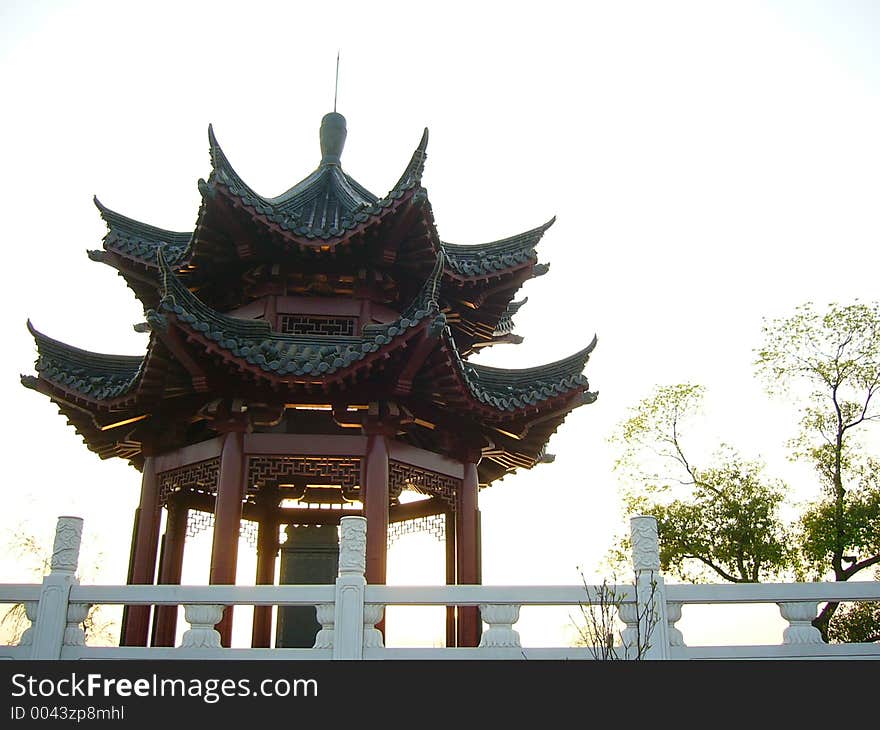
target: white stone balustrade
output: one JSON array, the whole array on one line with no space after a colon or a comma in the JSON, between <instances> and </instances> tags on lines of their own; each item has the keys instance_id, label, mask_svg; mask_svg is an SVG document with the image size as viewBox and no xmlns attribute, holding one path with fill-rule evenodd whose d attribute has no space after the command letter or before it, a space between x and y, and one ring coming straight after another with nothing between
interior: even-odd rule
<instances>
[{"instance_id":1,"label":"white stone balustrade","mask_svg":"<svg viewBox=\"0 0 880 730\"><path fill-rule=\"evenodd\" d=\"M221 647L221 638L219 632L213 627L222 620L225 605L195 604L193 605L184 605L185 620L190 624L190 629L184 632L179 648L192 649L215 649Z\"/></svg>"},{"instance_id":2,"label":"white stone balustrade","mask_svg":"<svg viewBox=\"0 0 880 730\"><path fill-rule=\"evenodd\" d=\"M512 647L517 648L521 647L520 634L512 627L519 619L520 605L486 604L479 605L482 620L490 627L482 634L479 645L481 647Z\"/></svg>"},{"instance_id":3,"label":"white stone balustrade","mask_svg":"<svg viewBox=\"0 0 880 730\"><path fill-rule=\"evenodd\" d=\"M587 648L523 648L515 627L521 606L582 606L585 600L584 586L367 586L364 573L367 523L362 516L342 518L339 573L335 586L170 586L164 585L80 586L75 576L82 526L80 518L59 517L50 570L41 585L0 584L0 603L21 603L31 624L15 646L0 646L0 659L136 659L167 655L168 648L86 646L83 625L91 605L183 605L189 628L174 655L182 659L265 658L269 656L322 659L416 659L449 658L459 651L470 658L495 658L491 650L516 648L518 652L499 652L507 658L574 659L596 658ZM766 584L664 584L659 565L656 524L651 517L635 517L631 522L635 583L612 586L587 586L587 600L611 602L625 626L616 655L620 658L743 659L783 658L880 659L880 644L825 644L813 624L819 605L828 602L880 602L880 583L867 581ZM451 648L385 648L377 626L387 605L478 606L487 628L479 643L486 651ZM313 649L223 649L215 626L220 622L226 605L315 605L320 626ZM781 645L687 646L676 625L685 605L766 605L775 603L788 624Z\"/></svg>"}]
</instances>

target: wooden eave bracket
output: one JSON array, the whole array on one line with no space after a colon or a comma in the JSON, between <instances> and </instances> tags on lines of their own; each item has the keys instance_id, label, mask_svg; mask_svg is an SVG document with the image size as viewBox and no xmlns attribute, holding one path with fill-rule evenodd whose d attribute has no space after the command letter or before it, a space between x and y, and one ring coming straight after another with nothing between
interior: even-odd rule
<instances>
[{"instance_id":1,"label":"wooden eave bracket","mask_svg":"<svg viewBox=\"0 0 880 730\"><path fill-rule=\"evenodd\" d=\"M165 330L158 329L154 331L162 342L188 373L193 387L196 392L208 392L207 374L187 350L176 331L170 327ZM175 314L170 316L176 320Z\"/></svg>"},{"instance_id":2,"label":"wooden eave bracket","mask_svg":"<svg viewBox=\"0 0 880 730\"><path fill-rule=\"evenodd\" d=\"M430 325L424 324L418 339L412 347L408 355L406 364L399 374L393 389L394 396L406 396L411 394L415 378L418 372L439 341L439 332L432 334Z\"/></svg>"}]
</instances>

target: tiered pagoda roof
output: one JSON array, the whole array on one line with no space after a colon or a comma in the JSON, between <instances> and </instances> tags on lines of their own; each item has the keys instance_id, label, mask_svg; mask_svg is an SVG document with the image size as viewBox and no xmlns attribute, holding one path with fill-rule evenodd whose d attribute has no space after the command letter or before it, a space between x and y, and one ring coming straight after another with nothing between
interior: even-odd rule
<instances>
[{"instance_id":1,"label":"tiered pagoda roof","mask_svg":"<svg viewBox=\"0 0 880 730\"><path fill-rule=\"evenodd\" d=\"M441 242L422 180L428 137L426 130L397 183L380 199L341 169L346 120L335 112L325 116L321 130L322 161L316 170L284 193L271 199L255 193L234 171L209 127L211 174L199 183L202 200L193 232L171 232L126 217L95 201L108 228L102 249L88 255L115 268L143 304L150 342L143 358L85 352L47 337L29 326L38 347L37 376L22 376L23 383L49 396L100 457L119 456L141 465L141 443L148 434L169 450L212 436L210 410L222 398L248 403L257 427L277 425L291 404L331 406L333 429L357 426L358 409L371 402L393 400L402 409L397 438L441 452L449 447L439 433L468 434L481 445L480 482L485 485L517 467L530 467L544 459L547 440L571 409L595 399L582 372L596 339L574 355L551 364L517 370L488 367L466 360L476 349L497 343L522 341L513 332L512 317L525 301L513 301L517 290L528 279L546 272L547 266L538 262L536 247L553 220L524 233L487 243L466 245ZM283 328L260 303L274 296L287 302L368 301L372 309L347 331L327 333Z\"/></svg>"}]
</instances>

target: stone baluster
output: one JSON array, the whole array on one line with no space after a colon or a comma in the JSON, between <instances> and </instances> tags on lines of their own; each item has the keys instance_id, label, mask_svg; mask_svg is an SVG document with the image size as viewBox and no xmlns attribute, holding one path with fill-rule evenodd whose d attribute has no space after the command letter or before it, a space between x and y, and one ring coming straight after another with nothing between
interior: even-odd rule
<instances>
[{"instance_id":1,"label":"stone baluster","mask_svg":"<svg viewBox=\"0 0 880 730\"><path fill-rule=\"evenodd\" d=\"M25 601L23 604L26 616L31 625L23 631L18 642L18 646L33 646L34 626L36 622L39 602L37 601Z\"/></svg>"},{"instance_id":2,"label":"stone baluster","mask_svg":"<svg viewBox=\"0 0 880 730\"><path fill-rule=\"evenodd\" d=\"M625 626L621 634L621 642L624 659L636 658L638 654L639 638L640 634L638 605L634 602L619 602L617 610L618 616Z\"/></svg>"},{"instance_id":3,"label":"stone baluster","mask_svg":"<svg viewBox=\"0 0 880 730\"><path fill-rule=\"evenodd\" d=\"M316 619L322 628L317 632L313 648L318 649L332 649L334 642L334 631L335 607L333 603L316 604Z\"/></svg>"},{"instance_id":4,"label":"stone baluster","mask_svg":"<svg viewBox=\"0 0 880 730\"><path fill-rule=\"evenodd\" d=\"M58 518L57 522L49 575L44 577L37 612L32 641L34 659L60 659L68 622L68 603L71 586L75 583L75 573L77 569L82 534L83 520L78 517L63 516Z\"/></svg>"},{"instance_id":5,"label":"stone baluster","mask_svg":"<svg viewBox=\"0 0 880 730\"><path fill-rule=\"evenodd\" d=\"M674 625L681 619L682 613L682 603L678 602L666 602L668 633L669 643L671 647L682 647L686 646L681 631Z\"/></svg>"},{"instance_id":6,"label":"stone baluster","mask_svg":"<svg viewBox=\"0 0 880 730\"><path fill-rule=\"evenodd\" d=\"M64 646L85 646L85 633L83 624L91 607L91 604L79 603L69 603L67 613L67 623L64 634L63 641Z\"/></svg>"},{"instance_id":7,"label":"stone baluster","mask_svg":"<svg viewBox=\"0 0 880 730\"><path fill-rule=\"evenodd\" d=\"M335 591L335 607L333 649L333 659L363 659L365 613L364 598L366 583L365 579L367 522L364 517L346 516L340 520L340 541L339 568Z\"/></svg>"},{"instance_id":8,"label":"stone baluster","mask_svg":"<svg viewBox=\"0 0 880 730\"><path fill-rule=\"evenodd\" d=\"M199 604L184 605L185 620L190 624L190 629L184 632L179 648L194 649L213 649L221 647L221 635L214 627L222 620L225 605Z\"/></svg>"},{"instance_id":9,"label":"stone baluster","mask_svg":"<svg viewBox=\"0 0 880 730\"><path fill-rule=\"evenodd\" d=\"M519 620L520 605L482 604L479 608L482 621L488 624L488 629L482 635L478 647L488 648L509 647L521 648L519 633L512 626Z\"/></svg>"},{"instance_id":10,"label":"stone baluster","mask_svg":"<svg viewBox=\"0 0 880 730\"><path fill-rule=\"evenodd\" d=\"M783 644L823 644L821 633L811 623L817 614L818 602L779 602L778 604L782 617L790 623L783 633Z\"/></svg>"},{"instance_id":11,"label":"stone baluster","mask_svg":"<svg viewBox=\"0 0 880 730\"><path fill-rule=\"evenodd\" d=\"M384 647L382 632L375 627L382 619L384 612L385 606L381 604L364 604L363 648L380 648Z\"/></svg>"}]
</instances>

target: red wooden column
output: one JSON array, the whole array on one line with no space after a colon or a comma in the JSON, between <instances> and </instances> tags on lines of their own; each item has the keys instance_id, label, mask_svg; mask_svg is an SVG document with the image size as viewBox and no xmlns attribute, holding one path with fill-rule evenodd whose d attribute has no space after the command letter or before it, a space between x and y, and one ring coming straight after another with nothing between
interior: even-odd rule
<instances>
[{"instance_id":1,"label":"red wooden column","mask_svg":"<svg viewBox=\"0 0 880 730\"><path fill-rule=\"evenodd\" d=\"M473 461L467 459L464 464L464 475L458 495L456 521L457 574L458 584L478 584L480 577L479 564L478 506L477 502L478 486L477 464ZM458 610L458 647L476 647L479 643L482 625L478 607L462 607Z\"/></svg>"},{"instance_id":2,"label":"red wooden column","mask_svg":"<svg viewBox=\"0 0 880 730\"><path fill-rule=\"evenodd\" d=\"M456 584L456 526L455 513L452 509L445 512L445 549L446 585L452 585ZM456 610L454 606L447 606L446 611L446 647L455 647L457 639L456 622Z\"/></svg>"},{"instance_id":3,"label":"red wooden column","mask_svg":"<svg viewBox=\"0 0 880 730\"><path fill-rule=\"evenodd\" d=\"M187 525L188 511L187 507L174 498L167 503L167 517L164 542L164 549L159 569L159 584L172 585L180 585ZM178 606L158 606L156 610L153 641L153 646L175 646L178 611Z\"/></svg>"},{"instance_id":4,"label":"red wooden column","mask_svg":"<svg viewBox=\"0 0 880 730\"><path fill-rule=\"evenodd\" d=\"M233 585L236 579L237 555L245 482L243 444L243 433L237 431L225 433L221 455L217 493L215 501L213 541L211 557L209 583ZM233 606L227 606L222 619L215 629L221 634L221 645L228 648L231 644Z\"/></svg>"},{"instance_id":5,"label":"red wooden column","mask_svg":"<svg viewBox=\"0 0 880 730\"><path fill-rule=\"evenodd\" d=\"M272 506L267 504L263 517L259 522L257 541L257 554L256 585L274 585L276 559L278 548L279 522ZM272 606L254 606L252 637L252 648L270 648L271 644L272 612Z\"/></svg>"},{"instance_id":6,"label":"red wooden column","mask_svg":"<svg viewBox=\"0 0 880 730\"><path fill-rule=\"evenodd\" d=\"M143 469L141 495L139 506L136 512L134 544L131 560L129 580L129 584L150 584L154 582L161 516L159 504L158 485L156 477L154 456L146 456ZM151 606L126 606L123 624L122 646L147 646L149 633Z\"/></svg>"},{"instance_id":7,"label":"red wooden column","mask_svg":"<svg viewBox=\"0 0 880 730\"><path fill-rule=\"evenodd\" d=\"M366 579L368 584L385 584L387 571L387 536L389 520L389 473L388 450L386 435L380 431L368 433L367 449L363 468L364 514L367 520L366 553Z\"/></svg>"}]
</instances>

